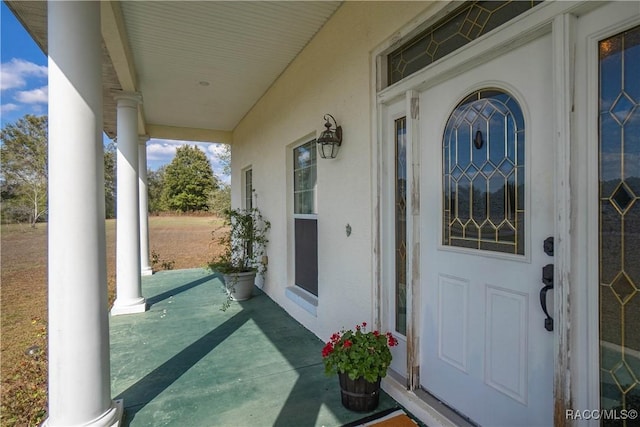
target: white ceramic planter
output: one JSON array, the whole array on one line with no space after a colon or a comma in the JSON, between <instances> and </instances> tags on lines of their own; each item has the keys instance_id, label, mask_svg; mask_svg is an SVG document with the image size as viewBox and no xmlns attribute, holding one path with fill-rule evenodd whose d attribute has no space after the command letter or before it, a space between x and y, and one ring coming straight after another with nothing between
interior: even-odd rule
<instances>
[{"instance_id":1,"label":"white ceramic planter","mask_svg":"<svg viewBox=\"0 0 640 427\"><path fill-rule=\"evenodd\" d=\"M224 279L227 291L231 296L234 301L241 301L250 299L252 296L256 274L255 270L250 272L248 272L229 274L225 274Z\"/></svg>"}]
</instances>

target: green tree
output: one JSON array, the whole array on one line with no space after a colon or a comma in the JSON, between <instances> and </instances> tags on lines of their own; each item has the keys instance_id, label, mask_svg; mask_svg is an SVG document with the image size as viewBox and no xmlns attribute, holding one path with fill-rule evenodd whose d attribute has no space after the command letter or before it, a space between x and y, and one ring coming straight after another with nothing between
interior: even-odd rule
<instances>
[{"instance_id":1,"label":"green tree","mask_svg":"<svg viewBox=\"0 0 640 427\"><path fill-rule=\"evenodd\" d=\"M195 146L185 145L177 148L175 157L165 170L163 190L163 199L169 209L183 212L192 211L208 210L208 197L213 190L218 188L218 182L214 175L210 164L204 152Z\"/></svg>"},{"instance_id":2,"label":"green tree","mask_svg":"<svg viewBox=\"0 0 640 427\"><path fill-rule=\"evenodd\" d=\"M224 183L220 183L218 188L211 192L208 204L210 211L221 217L225 215L225 212L231 208L231 192L230 185Z\"/></svg>"},{"instance_id":3,"label":"green tree","mask_svg":"<svg viewBox=\"0 0 640 427\"><path fill-rule=\"evenodd\" d=\"M231 146L228 144L221 144L221 150L216 155L219 161L222 166L222 174L227 176L231 175Z\"/></svg>"},{"instance_id":4,"label":"green tree","mask_svg":"<svg viewBox=\"0 0 640 427\"><path fill-rule=\"evenodd\" d=\"M220 216L224 216L226 211L231 209L231 190L230 185L224 182L224 176L228 177L231 173L231 146L228 144L220 144L220 150L215 155L221 165L221 169L216 175L219 184L217 189L213 190L210 195L209 202L209 210Z\"/></svg>"},{"instance_id":5,"label":"green tree","mask_svg":"<svg viewBox=\"0 0 640 427\"><path fill-rule=\"evenodd\" d=\"M48 120L47 116L26 115L14 123L6 125L0 132L0 160L2 175L3 215L9 219L20 221L29 221L33 228L38 221L46 218L47 204L47 142Z\"/></svg>"},{"instance_id":6,"label":"green tree","mask_svg":"<svg viewBox=\"0 0 640 427\"><path fill-rule=\"evenodd\" d=\"M115 218L116 198L116 146L112 141L104 147L104 159L105 191L105 212L106 218Z\"/></svg>"},{"instance_id":7,"label":"green tree","mask_svg":"<svg viewBox=\"0 0 640 427\"><path fill-rule=\"evenodd\" d=\"M162 197L164 184L164 178L166 166L162 166L156 171L148 169L147 174L148 207L149 213L157 213L165 210Z\"/></svg>"}]
</instances>

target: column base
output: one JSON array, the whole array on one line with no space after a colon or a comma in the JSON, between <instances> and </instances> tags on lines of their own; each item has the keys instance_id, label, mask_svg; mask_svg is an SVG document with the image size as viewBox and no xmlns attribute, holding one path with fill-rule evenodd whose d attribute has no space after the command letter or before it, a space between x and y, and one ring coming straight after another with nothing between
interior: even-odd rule
<instances>
[{"instance_id":1,"label":"column base","mask_svg":"<svg viewBox=\"0 0 640 427\"><path fill-rule=\"evenodd\" d=\"M140 297L142 298L127 301L123 301L116 299L113 306L111 310L111 315L114 316L118 315L129 314L142 313L146 311L147 307L145 297Z\"/></svg>"},{"instance_id":2,"label":"column base","mask_svg":"<svg viewBox=\"0 0 640 427\"><path fill-rule=\"evenodd\" d=\"M112 401L111 407L107 411L97 418L86 423L81 424L82 427L119 427L121 424L124 412L124 405L122 399L117 399ZM56 426L50 423L49 419L47 419L43 422L42 427L54 427ZM68 423L63 425L68 426Z\"/></svg>"},{"instance_id":3,"label":"column base","mask_svg":"<svg viewBox=\"0 0 640 427\"><path fill-rule=\"evenodd\" d=\"M148 276L153 274L153 271L151 267L145 267L147 268L142 268L141 272L141 276Z\"/></svg>"}]
</instances>

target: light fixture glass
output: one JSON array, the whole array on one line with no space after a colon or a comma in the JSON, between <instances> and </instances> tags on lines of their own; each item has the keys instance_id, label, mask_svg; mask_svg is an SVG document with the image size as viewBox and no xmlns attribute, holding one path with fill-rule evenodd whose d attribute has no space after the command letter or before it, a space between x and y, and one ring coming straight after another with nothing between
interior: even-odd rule
<instances>
[{"instance_id":1,"label":"light fixture glass","mask_svg":"<svg viewBox=\"0 0 640 427\"><path fill-rule=\"evenodd\" d=\"M332 159L336 157L342 142L342 130L341 126L338 126L334 117L329 114L325 114L324 117L325 122L324 126L326 128L317 139L318 150L321 157L327 159L327 158ZM332 120L333 124L329 121Z\"/></svg>"}]
</instances>

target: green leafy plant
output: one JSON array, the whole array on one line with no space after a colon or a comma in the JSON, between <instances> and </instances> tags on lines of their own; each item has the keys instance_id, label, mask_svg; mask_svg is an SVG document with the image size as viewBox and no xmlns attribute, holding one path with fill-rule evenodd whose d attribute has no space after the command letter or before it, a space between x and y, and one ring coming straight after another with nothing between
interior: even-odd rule
<instances>
[{"instance_id":1,"label":"green leafy plant","mask_svg":"<svg viewBox=\"0 0 640 427\"><path fill-rule=\"evenodd\" d=\"M235 290L235 285L238 281L237 274L254 271L263 275L267 269L266 256L267 234L271 226L270 222L265 220L257 208L250 209L226 209L225 214L225 221L222 228L228 227L229 232L216 240L224 248L222 253L208 264L209 269L226 275L227 298L221 309L225 312L229 307L233 299L232 294ZM211 232L214 236L217 230Z\"/></svg>"},{"instance_id":2,"label":"green leafy plant","mask_svg":"<svg viewBox=\"0 0 640 427\"><path fill-rule=\"evenodd\" d=\"M267 267L264 258L266 252L267 234L271 226L270 222L265 220L257 208L250 209L230 209L225 211L225 222L223 227L229 227L229 232L218 239L218 243L224 248L224 252L208 264L210 269L223 274L229 274L253 271L260 273L266 272Z\"/></svg>"},{"instance_id":3,"label":"green leafy plant","mask_svg":"<svg viewBox=\"0 0 640 427\"><path fill-rule=\"evenodd\" d=\"M169 260L161 259L160 254L153 249L151 252L151 260L152 268L154 271L158 270L157 266L160 265L160 269L165 270L173 270L175 264L175 260Z\"/></svg>"},{"instance_id":4,"label":"green leafy plant","mask_svg":"<svg viewBox=\"0 0 640 427\"><path fill-rule=\"evenodd\" d=\"M392 358L390 348L398 344L397 339L389 332L383 334L376 330L366 333L366 321L355 327L355 331L351 330L342 330L333 334L322 350L322 355L326 374L347 373L350 379L354 380L363 376L368 382L374 382L379 378L385 377Z\"/></svg>"}]
</instances>

